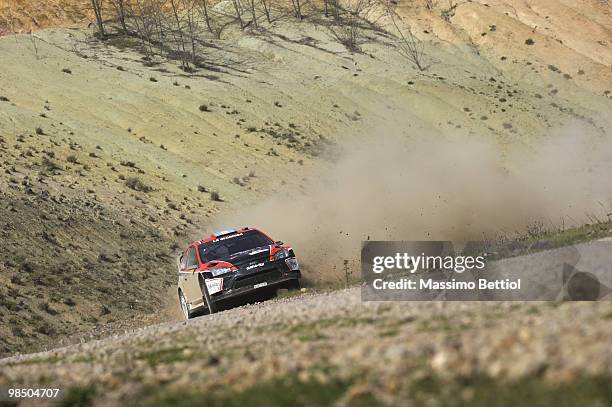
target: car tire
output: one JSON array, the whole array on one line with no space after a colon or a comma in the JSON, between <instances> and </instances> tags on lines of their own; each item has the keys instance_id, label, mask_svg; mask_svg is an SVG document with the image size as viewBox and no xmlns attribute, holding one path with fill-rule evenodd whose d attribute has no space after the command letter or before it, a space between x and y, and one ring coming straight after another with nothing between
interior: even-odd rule
<instances>
[{"instance_id":1,"label":"car tire","mask_svg":"<svg viewBox=\"0 0 612 407\"><path fill-rule=\"evenodd\" d=\"M179 298L179 302L183 315L186 320L192 319L194 315L193 314L191 310L190 310L187 302L181 290L180 289L178 294Z\"/></svg>"}]
</instances>

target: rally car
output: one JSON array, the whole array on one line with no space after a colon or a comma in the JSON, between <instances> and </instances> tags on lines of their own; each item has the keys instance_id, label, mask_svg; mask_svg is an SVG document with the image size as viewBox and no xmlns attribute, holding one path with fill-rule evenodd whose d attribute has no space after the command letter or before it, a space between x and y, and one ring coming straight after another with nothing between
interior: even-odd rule
<instances>
[{"instance_id":1,"label":"rally car","mask_svg":"<svg viewBox=\"0 0 612 407\"><path fill-rule=\"evenodd\" d=\"M233 229L214 233L204 240L193 242L177 257L178 275L178 296L181 309L186 319L190 319L199 314L206 313L213 313L223 307L256 297L272 297L279 288L293 289L299 288L301 275L298 261L292 248L279 241L275 241L258 229L246 227L238 230Z\"/></svg>"}]
</instances>

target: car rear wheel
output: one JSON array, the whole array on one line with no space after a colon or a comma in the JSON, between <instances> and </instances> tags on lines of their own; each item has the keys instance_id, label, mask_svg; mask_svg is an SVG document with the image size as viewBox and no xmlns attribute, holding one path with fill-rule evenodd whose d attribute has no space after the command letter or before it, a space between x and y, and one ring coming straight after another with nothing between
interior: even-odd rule
<instances>
[{"instance_id":1,"label":"car rear wheel","mask_svg":"<svg viewBox=\"0 0 612 407\"><path fill-rule=\"evenodd\" d=\"M189 306L184 296L182 291L179 291L179 301L180 305L183 315L186 320L193 318L193 315L189 308Z\"/></svg>"}]
</instances>

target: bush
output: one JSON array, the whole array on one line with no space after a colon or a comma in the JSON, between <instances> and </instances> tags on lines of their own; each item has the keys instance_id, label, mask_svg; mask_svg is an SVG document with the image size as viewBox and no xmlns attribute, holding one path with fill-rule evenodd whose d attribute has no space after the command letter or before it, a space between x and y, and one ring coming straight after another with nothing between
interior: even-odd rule
<instances>
[{"instance_id":1,"label":"bush","mask_svg":"<svg viewBox=\"0 0 612 407\"><path fill-rule=\"evenodd\" d=\"M61 70L63 71L62 72L66 73L67 74L72 74L72 71L70 69L66 68L65 68Z\"/></svg>"},{"instance_id":2,"label":"bush","mask_svg":"<svg viewBox=\"0 0 612 407\"><path fill-rule=\"evenodd\" d=\"M62 168L53 161L46 157L43 157L42 162L42 166L44 167L49 171L62 170Z\"/></svg>"},{"instance_id":3,"label":"bush","mask_svg":"<svg viewBox=\"0 0 612 407\"><path fill-rule=\"evenodd\" d=\"M78 160L76 156L74 155L70 155L67 157L67 161L70 163L74 164L78 164Z\"/></svg>"},{"instance_id":4,"label":"bush","mask_svg":"<svg viewBox=\"0 0 612 407\"><path fill-rule=\"evenodd\" d=\"M218 202L223 202L223 200L220 195L219 192L215 191L211 191L210 194L211 200Z\"/></svg>"},{"instance_id":5,"label":"bush","mask_svg":"<svg viewBox=\"0 0 612 407\"><path fill-rule=\"evenodd\" d=\"M44 130L40 127L37 127L35 130L36 134L39 135L43 135L45 134Z\"/></svg>"},{"instance_id":6,"label":"bush","mask_svg":"<svg viewBox=\"0 0 612 407\"><path fill-rule=\"evenodd\" d=\"M153 189L151 187L147 185L137 177L130 177L128 178L127 178L125 183L127 187L128 187L136 191L148 193Z\"/></svg>"},{"instance_id":7,"label":"bush","mask_svg":"<svg viewBox=\"0 0 612 407\"><path fill-rule=\"evenodd\" d=\"M3 96L0 96L0 101L4 102L8 102L10 101L7 97Z\"/></svg>"},{"instance_id":8,"label":"bush","mask_svg":"<svg viewBox=\"0 0 612 407\"><path fill-rule=\"evenodd\" d=\"M123 159L120 163L120 165L131 168L136 168L136 164L134 162L128 161L123 161Z\"/></svg>"},{"instance_id":9,"label":"bush","mask_svg":"<svg viewBox=\"0 0 612 407\"><path fill-rule=\"evenodd\" d=\"M203 104L199 106L199 110L203 112L208 112L210 111L207 105L205 104Z\"/></svg>"}]
</instances>

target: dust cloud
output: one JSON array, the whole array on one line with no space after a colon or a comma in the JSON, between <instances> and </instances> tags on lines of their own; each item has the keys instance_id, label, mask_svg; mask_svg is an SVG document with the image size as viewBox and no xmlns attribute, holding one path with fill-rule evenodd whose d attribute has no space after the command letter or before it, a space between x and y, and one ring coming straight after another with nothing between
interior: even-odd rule
<instances>
[{"instance_id":1,"label":"dust cloud","mask_svg":"<svg viewBox=\"0 0 612 407\"><path fill-rule=\"evenodd\" d=\"M605 220L612 201L612 142L601 136L585 136L581 128L564 128L529 146L506 146L486 138L464 137L399 137L383 135L355 145L343 146L341 158L334 164L310 176L318 181L305 189L303 194L275 197L257 206L245 209L217 221L219 227L240 224L255 226L292 245L301 261L305 277L311 281L336 281L344 278L347 271L355 274L362 240L478 240L524 233L533 223L551 227L570 226L586 222L589 215L594 214Z\"/></svg>"}]
</instances>

